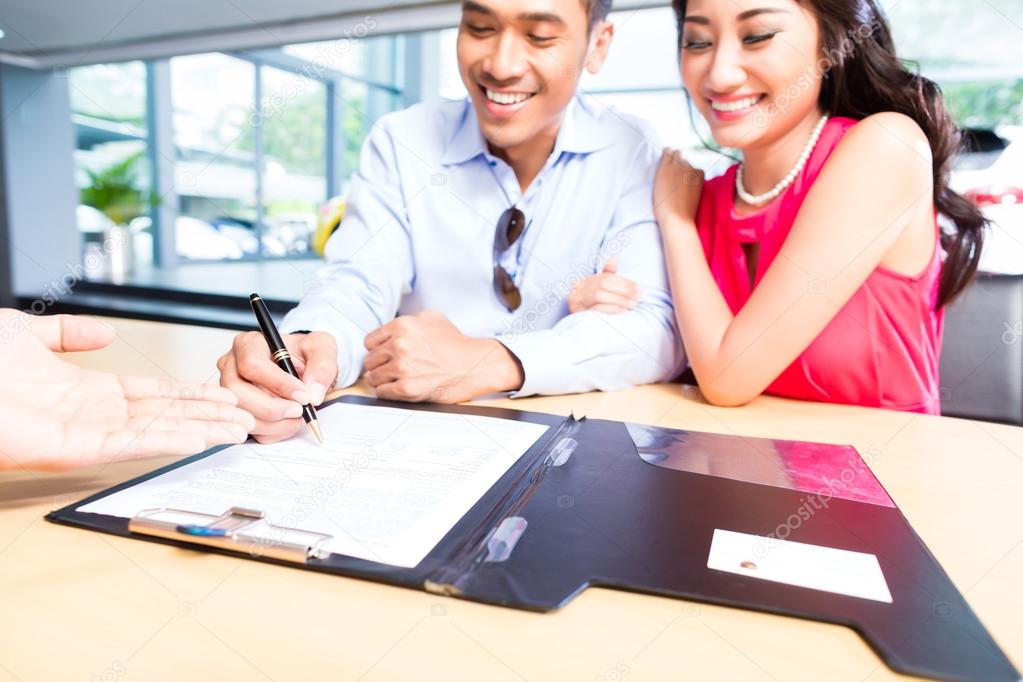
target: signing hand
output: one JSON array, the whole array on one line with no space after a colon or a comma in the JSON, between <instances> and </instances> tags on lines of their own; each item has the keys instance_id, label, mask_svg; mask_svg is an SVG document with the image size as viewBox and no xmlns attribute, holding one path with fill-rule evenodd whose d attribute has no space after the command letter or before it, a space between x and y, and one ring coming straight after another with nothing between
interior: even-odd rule
<instances>
[{"instance_id":1,"label":"signing hand","mask_svg":"<svg viewBox=\"0 0 1023 682\"><path fill-rule=\"evenodd\" d=\"M523 382L522 370L517 360L506 347L494 339L481 339L464 336L441 312L427 311L413 316L402 316L374 330L365 338L365 346L369 352L364 363L366 380L380 398L407 401L461 402L492 393L517 389Z\"/></svg>"},{"instance_id":2,"label":"signing hand","mask_svg":"<svg viewBox=\"0 0 1023 682\"><path fill-rule=\"evenodd\" d=\"M662 154L656 178L653 198L655 217L662 228L676 220L680 220L689 223L695 223L696 213L704 182L704 172L694 167L683 158L680 150L666 149Z\"/></svg>"},{"instance_id":3,"label":"signing hand","mask_svg":"<svg viewBox=\"0 0 1023 682\"><path fill-rule=\"evenodd\" d=\"M297 379L278 367L272 360L266 340L259 332L246 332L236 336L231 350L218 360L217 366L221 373L220 384L237 395L241 407L252 414L256 420L251 433L259 443L271 443L287 439L306 428L302 419L302 406L309 404L316 406L323 402L327 390L335 384L338 374L338 347L333 335L322 332L283 335L283 340L292 357L293 362L301 380Z\"/></svg>"},{"instance_id":4,"label":"signing hand","mask_svg":"<svg viewBox=\"0 0 1023 682\"><path fill-rule=\"evenodd\" d=\"M102 372L85 370L60 359L54 352L84 351L105 347L115 338L112 330L97 320L63 315L38 317L11 310L0 310L0 397L0 469L63 470L96 463L160 455L187 455L221 444L243 442L253 423L252 416L237 408L235 395L218 387L156 379L122 377Z\"/></svg>"},{"instance_id":5,"label":"signing hand","mask_svg":"<svg viewBox=\"0 0 1023 682\"><path fill-rule=\"evenodd\" d=\"M617 275L617 257L613 257L605 265L601 273L584 278L573 287L567 299L569 309L571 313L589 310L612 314L625 312L634 308L640 301L640 292L636 283L624 277Z\"/></svg>"}]
</instances>

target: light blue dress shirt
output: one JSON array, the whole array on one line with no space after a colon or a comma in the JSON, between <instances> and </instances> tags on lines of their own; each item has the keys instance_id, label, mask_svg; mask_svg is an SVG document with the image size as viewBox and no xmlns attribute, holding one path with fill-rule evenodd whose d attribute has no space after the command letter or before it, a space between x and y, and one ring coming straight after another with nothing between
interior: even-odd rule
<instances>
[{"instance_id":1,"label":"light blue dress shirt","mask_svg":"<svg viewBox=\"0 0 1023 682\"><path fill-rule=\"evenodd\" d=\"M468 337L497 338L520 360L525 383L512 397L615 389L672 379L685 367L685 357L675 324L659 233L652 211L652 190L660 149L645 123L576 96L567 110L551 156L524 194L509 164L489 153L470 100L420 105L382 117L372 128L362 149L359 170L352 178L344 220L325 247L327 264L307 286L305 297L283 320L282 331L310 330L333 333L339 345L339 387L353 384L361 373L365 356L364 337L398 315L437 309ZM614 316L590 311L569 315L566 299L575 281L600 271L611 256L618 256L620 274L639 283L643 298L634 310ZM498 218L513 204L524 212L528 228L501 260L523 294L521 307L509 313L493 288L493 245Z\"/></svg>"}]
</instances>

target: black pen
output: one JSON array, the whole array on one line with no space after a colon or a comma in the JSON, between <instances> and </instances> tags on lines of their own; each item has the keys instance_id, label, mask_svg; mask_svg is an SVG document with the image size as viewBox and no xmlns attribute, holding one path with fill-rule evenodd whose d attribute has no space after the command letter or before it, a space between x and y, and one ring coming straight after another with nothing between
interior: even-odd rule
<instances>
[{"instance_id":1,"label":"black pen","mask_svg":"<svg viewBox=\"0 0 1023 682\"><path fill-rule=\"evenodd\" d=\"M250 303L261 331L269 347L273 361L284 371L296 378L300 379L287 349L276 327L262 298L254 292L250 297ZM312 404L303 405L303 418L320 444L324 443L316 412Z\"/></svg>"}]
</instances>

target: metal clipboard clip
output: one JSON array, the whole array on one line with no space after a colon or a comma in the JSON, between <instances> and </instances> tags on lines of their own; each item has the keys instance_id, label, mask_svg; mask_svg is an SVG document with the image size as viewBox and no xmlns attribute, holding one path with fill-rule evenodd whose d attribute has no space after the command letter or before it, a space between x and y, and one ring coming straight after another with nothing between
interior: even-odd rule
<instances>
[{"instance_id":1,"label":"metal clipboard clip","mask_svg":"<svg viewBox=\"0 0 1023 682\"><path fill-rule=\"evenodd\" d=\"M333 537L326 534L275 525L267 521L263 511L233 507L220 516L171 508L146 509L140 512L129 521L129 532L184 542L209 546L258 557L267 557L295 563L308 563L310 559L326 559L331 553L321 546Z\"/></svg>"}]
</instances>

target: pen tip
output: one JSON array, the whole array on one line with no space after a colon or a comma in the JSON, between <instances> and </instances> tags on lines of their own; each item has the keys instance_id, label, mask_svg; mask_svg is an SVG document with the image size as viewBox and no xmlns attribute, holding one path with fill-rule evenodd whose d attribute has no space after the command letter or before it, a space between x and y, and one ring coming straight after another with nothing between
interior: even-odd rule
<instances>
[{"instance_id":1,"label":"pen tip","mask_svg":"<svg viewBox=\"0 0 1023 682\"><path fill-rule=\"evenodd\" d=\"M319 444L322 445L324 444L324 440L322 434L319 424L317 420L313 420L308 423L308 426L315 436Z\"/></svg>"}]
</instances>

